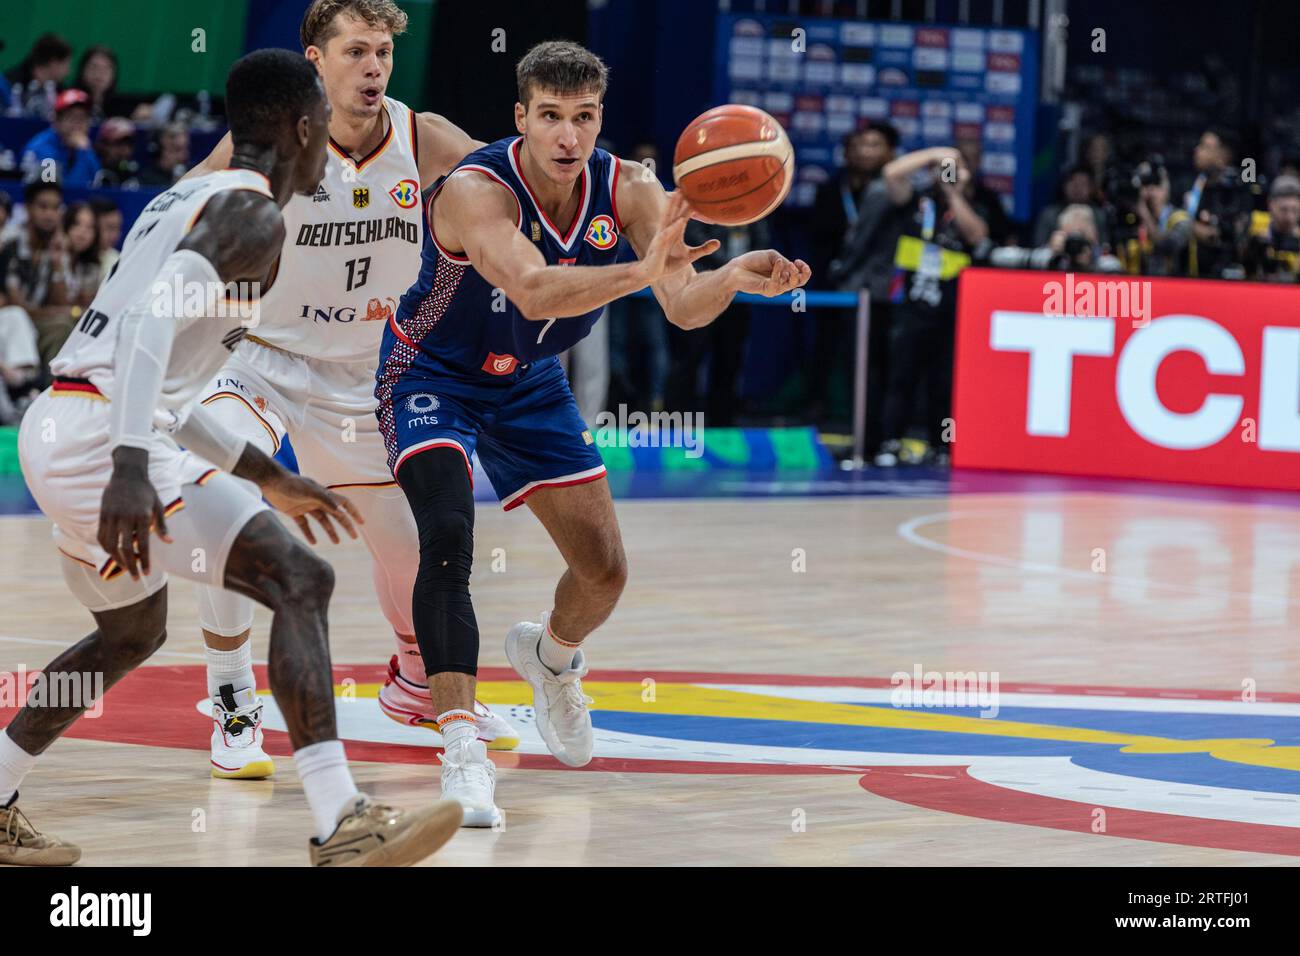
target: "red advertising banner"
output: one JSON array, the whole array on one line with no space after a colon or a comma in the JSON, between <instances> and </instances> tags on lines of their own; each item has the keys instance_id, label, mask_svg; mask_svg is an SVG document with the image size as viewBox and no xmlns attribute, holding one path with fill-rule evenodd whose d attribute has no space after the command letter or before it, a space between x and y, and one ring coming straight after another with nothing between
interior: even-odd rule
<instances>
[{"instance_id":1,"label":"red advertising banner","mask_svg":"<svg viewBox=\"0 0 1300 956\"><path fill-rule=\"evenodd\" d=\"M1236 282L969 269L960 276L954 387L954 466L1162 480L1300 490L1300 288Z\"/></svg>"}]
</instances>

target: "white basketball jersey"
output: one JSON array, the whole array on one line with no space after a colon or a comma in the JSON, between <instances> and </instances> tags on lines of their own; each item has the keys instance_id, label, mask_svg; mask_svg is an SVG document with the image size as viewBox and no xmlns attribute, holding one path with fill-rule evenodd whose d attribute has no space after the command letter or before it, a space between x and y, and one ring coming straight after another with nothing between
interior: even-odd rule
<instances>
[{"instance_id":1,"label":"white basketball jersey","mask_svg":"<svg viewBox=\"0 0 1300 956\"><path fill-rule=\"evenodd\" d=\"M179 281L159 275L159 270L194 224L208 201L223 190L249 190L271 197L270 183L263 174L247 169L225 169L178 183L152 200L141 213L124 242L121 257L50 366L53 375L87 379L111 400L121 316L143 300L153 310L159 295L166 295L180 316L163 382L156 424L173 428L183 420L187 408L221 367L247 328L237 302L221 301L220 290L193 290L180 287ZM170 289L158 286L170 282Z\"/></svg>"},{"instance_id":2,"label":"white basketball jersey","mask_svg":"<svg viewBox=\"0 0 1300 956\"><path fill-rule=\"evenodd\" d=\"M355 163L331 138L324 180L314 197L294 196L284 210L287 233L276 277L261 303L260 325L249 334L281 349L311 358L376 364L385 321L395 313L400 298L417 278L421 266L422 214L413 112L404 104L385 97L389 132L370 155Z\"/></svg>"}]
</instances>

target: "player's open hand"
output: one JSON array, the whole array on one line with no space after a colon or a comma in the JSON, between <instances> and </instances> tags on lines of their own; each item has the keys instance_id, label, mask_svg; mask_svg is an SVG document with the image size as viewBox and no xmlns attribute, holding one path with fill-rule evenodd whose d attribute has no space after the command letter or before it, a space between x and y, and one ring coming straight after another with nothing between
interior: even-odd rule
<instances>
[{"instance_id":1,"label":"player's open hand","mask_svg":"<svg viewBox=\"0 0 1300 956\"><path fill-rule=\"evenodd\" d=\"M719 240L710 240L698 246L688 246L684 240L685 228L692 215L691 208L679 191L668 195L668 201L657 232L642 260L642 264L647 273L647 282L652 282L665 275L671 274L688 267L698 259L716 252L720 247Z\"/></svg>"},{"instance_id":2,"label":"player's open hand","mask_svg":"<svg viewBox=\"0 0 1300 956\"><path fill-rule=\"evenodd\" d=\"M148 476L146 452L132 448L121 448L114 451L114 469L102 497L97 538L100 545L113 561L135 579L150 573L150 533L156 530L162 540L172 542L167 532L163 505Z\"/></svg>"},{"instance_id":3,"label":"player's open hand","mask_svg":"<svg viewBox=\"0 0 1300 956\"><path fill-rule=\"evenodd\" d=\"M339 544L340 538L332 522L337 522L352 539L358 538L353 522L363 524L364 520L351 501L326 489L310 479L285 472L282 477L261 486L261 491L269 503L278 510L293 518L309 544L316 544L316 537L307 518L312 517L321 526L332 543Z\"/></svg>"},{"instance_id":4,"label":"player's open hand","mask_svg":"<svg viewBox=\"0 0 1300 956\"><path fill-rule=\"evenodd\" d=\"M733 271L732 281L735 291L771 297L780 295L805 285L811 277L811 270L803 260L798 259L791 261L773 249L751 251L735 258L728 265Z\"/></svg>"}]
</instances>

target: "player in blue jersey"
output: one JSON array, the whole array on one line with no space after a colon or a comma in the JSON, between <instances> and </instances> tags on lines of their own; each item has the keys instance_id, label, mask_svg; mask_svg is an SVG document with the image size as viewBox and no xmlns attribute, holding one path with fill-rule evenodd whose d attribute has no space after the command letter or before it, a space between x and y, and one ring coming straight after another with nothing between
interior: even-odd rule
<instances>
[{"instance_id":1,"label":"player in blue jersey","mask_svg":"<svg viewBox=\"0 0 1300 956\"><path fill-rule=\"evenodd\" d=\"M754 250L709 273L696 274L691 263L719 248L716 240L691 248L682 240L690 209L679 194L668 195L649 170L596 148L607 76L603 62L578 44L552 41L533 47L517 65L516 137L498 141L468 155L429 198L422 271L386 328L377 377L378 416L395 477L408 498L419 528L421 556L413 600L414 623L445 748L441 776L443 795L463 803L465 826L492 826L501 818L494 799L495 770L477 736L473 709L480 638L468 587L472 563L474 509L470 456L475 452L506 510L527 501L567 561L550 611L537 623L518 623L505 639L508 659L533 690L538 728L550 751L567 766L583 766L592 758L592 725L580 681L587 671L583 640L610 615L627 581L626 559L601 457L579 412L556 356L586 335L607 303L650 285L670 323L689 329L708 325L740 291L776 296L808 282L809 267L771 250ZM639 261L615 264L618 242L629 242Z\"/></svg>"}]
</instances>

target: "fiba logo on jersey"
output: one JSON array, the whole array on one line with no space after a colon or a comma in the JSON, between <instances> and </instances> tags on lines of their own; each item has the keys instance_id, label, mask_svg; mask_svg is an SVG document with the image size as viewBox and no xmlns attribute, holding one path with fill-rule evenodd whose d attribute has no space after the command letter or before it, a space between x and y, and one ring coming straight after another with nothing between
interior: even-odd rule
<instances>
[{"instance_id":1,"label":"fiba logo on jersey","mask_svg":"<svg viewBox=\"0 0 1300 956\"><path fill-rule=\"evenodd\" d=\"M599 250L606 250L611 248L618 242L618 236L611 216L601 214L593 218L589 224L584 237L586 241Z\"/></svg>"},{"instance_id":2,"label":"fiba logo on jersey","mask_svg":"<svg viewBox=\"0 0 1300 956\"><path fill-rule=\"evenodd\" d=\"M389 195L400 208L407 209L414 207L417 203L419 192L418 185L414 180L404 179L389 191Z\"/></svg>"},{"instance_id":3,"label":"fiba logo on jersey","mask_svg":"<svg viewBox=\"0 0 1300 956\"><path fill-rule=\"evenodd\" d=\"M435 395L428 393L417 393L408 397L404 403L404 407L411 415L407 423L408 427L419 425L435 425L439 424L438 418L430 413L436 411L440 406L439 400Z\"/></svg>"}]
</instances>

